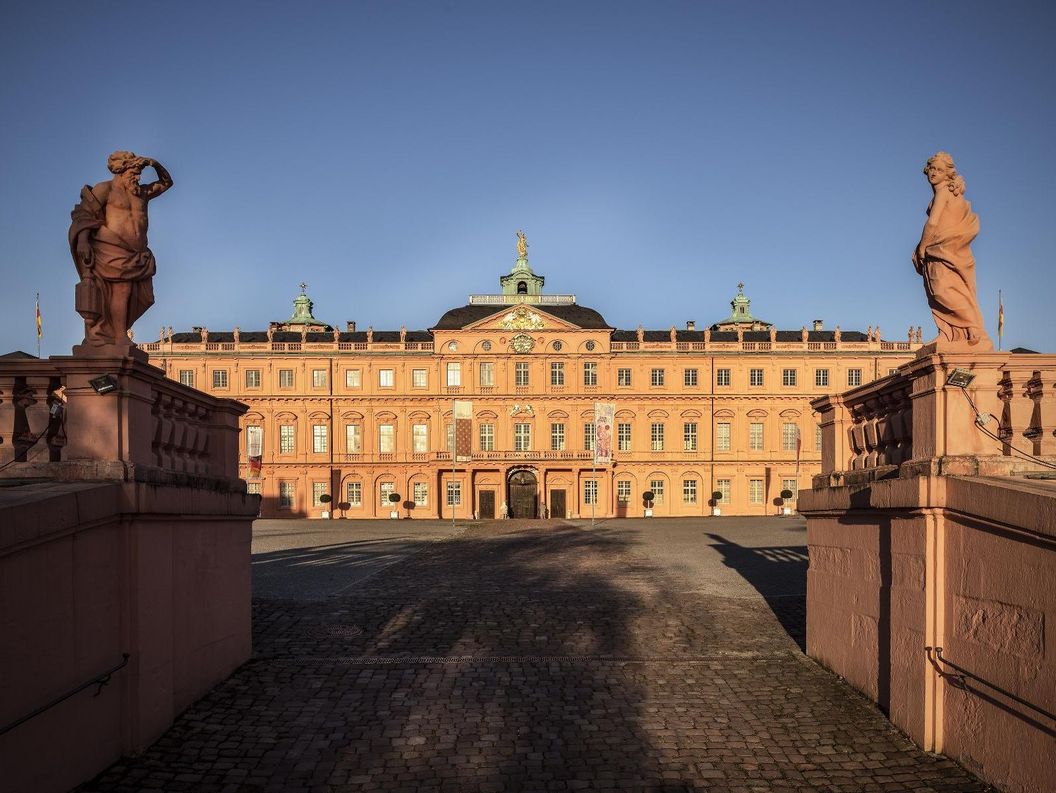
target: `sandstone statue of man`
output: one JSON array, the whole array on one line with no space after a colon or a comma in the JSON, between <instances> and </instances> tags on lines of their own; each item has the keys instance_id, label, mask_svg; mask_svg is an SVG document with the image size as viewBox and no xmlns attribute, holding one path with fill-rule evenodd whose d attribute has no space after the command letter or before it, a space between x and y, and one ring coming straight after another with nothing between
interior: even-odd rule
<instances>
[{"instance_id":1,"label":"sandstone statue of man","mask_svg":"<svg viewBox=\"0 0 1056 793\"><path fill-rule=\"evenodd\" d=\"M69 232L69 246L81 281L77 289L77 310L85 319L85 344L90 346L129 345L128 332L132 325L153 303L152 278L156 270L155 258L147 245L148 202L170 188L173 182L167 170L154 159L139 156L127 151L115 151L108 159L108 168L114 175L112 179L82 188L80 199L71 213L72 221ZM145 167L153 167L158 177L157 181L143 186L138 182Z\"/></svg>"}]
</instances>

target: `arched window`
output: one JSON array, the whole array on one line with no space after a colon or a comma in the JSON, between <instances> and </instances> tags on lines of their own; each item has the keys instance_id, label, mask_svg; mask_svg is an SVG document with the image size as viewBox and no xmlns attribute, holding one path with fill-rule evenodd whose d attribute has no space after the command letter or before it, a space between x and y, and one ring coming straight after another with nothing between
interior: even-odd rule
<instances>
[{"instance_id":1,"label":"arched window","mask_svg":"<svg viewBox=\"0 0 1056 793\"><path fill-rule=\"evenodd\" d=\"M517 285L517 294L527 294L528 290L527 283L524 281L519 281Z\"/></svg>"}]
</instances>

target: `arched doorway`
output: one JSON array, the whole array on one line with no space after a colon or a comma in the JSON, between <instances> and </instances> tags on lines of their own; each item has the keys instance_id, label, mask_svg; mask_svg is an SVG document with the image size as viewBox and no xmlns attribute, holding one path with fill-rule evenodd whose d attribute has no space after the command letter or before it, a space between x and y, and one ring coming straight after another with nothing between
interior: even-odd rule
<instances>
[{"instance_id":1,"label":"arched doorway","mask_svg":"<svg viewBox=\"0 0 1056 793\"><path fill-rule=\"evenodd\" d=\"M536 476L532 471L520 470L510 475L508 482L508 510L510 518L535 518L538 514L538 500L537 495L538 485Z\"/></svg>"}]
</instances>

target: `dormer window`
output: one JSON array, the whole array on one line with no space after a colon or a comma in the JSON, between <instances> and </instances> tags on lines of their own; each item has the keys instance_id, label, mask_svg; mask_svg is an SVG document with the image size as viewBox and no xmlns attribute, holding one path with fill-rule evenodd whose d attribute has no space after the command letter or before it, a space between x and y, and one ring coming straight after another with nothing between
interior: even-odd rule
<instances>
[{"instance_id":1,"label":"dormer window","mask_svg":"<svg viewBox=\"0 0 1056 793\"><path fill-rule=\"evenodd\" d=\"M527 282L523 281L519 281L517 284L517 294L527 294L528 292Z\"/></svg>"}]
</instances>

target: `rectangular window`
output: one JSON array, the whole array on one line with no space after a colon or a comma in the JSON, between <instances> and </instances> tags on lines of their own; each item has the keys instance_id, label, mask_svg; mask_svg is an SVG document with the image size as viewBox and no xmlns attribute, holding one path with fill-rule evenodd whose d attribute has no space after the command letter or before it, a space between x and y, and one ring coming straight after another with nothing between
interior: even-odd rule
<instances>
[{"instance_id":1,"label":"rectangular window","mask_svg":"<svg viewBox=\"0 0 1056 793\"><path fill-rule=\"evenodd\" d=\"M529 386L529 364L526 362L517 362L515 365L515 386Z\"/></svg>"},{"instance_id":2,"label":"rectangular window","mask_svg":"<svg viewBox=\"0 0 1056 793\"><path fill-rule=\"evenodd\" d=\"M631 451L631 423L618 423L617 428L618 450L622 452Z\"/></svg>"},{"instance_id":3,"label":"rectangular window","mask_svg":"<svg viewBox=\"0 0 1056 793\"><path fill-rule=\"evenodd\" d=\"M621 503L628 503L631 499L631 482L628 480L621 480L616 482L616 489L617 501Z\"/></svg>"},{"instance_id":4,"label":"rectangular window","mask_svg":"<svg viewBox=\"0 0 1056 793\"><path fill-rule=\"evenodd\" d=\"M817 369L815 372L815 381L816 387L829 387L829 369Z\"/></svg>"},{"instance_id":5,"label":"rectangular window","mask_svg":"<svg viewBox=\"0 0 1056 793\"><path fill-rule=\"evenodd\" d=\"M795 423L787 422L782 424L782 449L785 451L795 451L797 446L798 432L798 427Z\"/></svg>"},{"instance_id":6,"label":"rectangular window","mask_svg":"<svg viewBox=\"0 0 1056 793\"><path fill-rule=\"evenodd\" d=\"M598 486L597 480L591 479L587 480L584 480L584 499L583 504L588 505L597 504Z\"/></svg>"},{"instance_id":7,"label":"rectangular window","mask_svg":"<svg viewBox=\"0 0 1056 793\"><path fill-rule=\"evenodd\" d=\"M428 484L424 482L417 482L413 484L413 501L417 507L423 507L428 505Z\"/></svg>"},{"instance_id":8,"label":"rectangular window","mask_svg":"<svg viewBox=\"0 0 1056 793\"><path fill-rule=\"evenodd\" d=\"M782 479L782 491L791 491L793 495L788 501L793 501L798 499L798 484L797 480L793 478L789 479Z\"/></svg>"},{"instance_id":9,"label":"rectangular window","mask_svg":"<svg viewBox=\"0 0 1056 793\"><path fill-rule=\"evenodd\" d=\"M793 387L797 385L797 369L789 369L785 368L782 373L782 380L783 386Z\"/></svg>"},{"instance_id":10,"label":"rectangular window","mask_svg":"<svg viewBox=\"0 0 1056 793\"><path fill-rule=\"evenodd\" d=\"M731 497L731 479L716 479L716 491L722 494L719 500L718 498L718 503L730 503Z\"/></svg>"},{"instance_id":11,"label":"rectangular window","mask_svg":"<svg viewBox=\"0 0 1056 793\"><path fill-rule=\"evenodd\" d=\"M295 452L295 427L292 425L283 425L279 427L280 433L280 453L288 454Z\"/></svg>"},{"instance_id":12,"label":"rectangular window","mask_svg":"<svg viewBox=\"0 0 1056 793\"><path fill-rule=\"evenodd\" d=\"M687 504L697 504L697 480L693 479L685 479L683 482L683 501Z\"/></svg>"},{"instance_id":13,"label":"rectangular window","mask_svg":"<svg viewBox=\"0 0 1056 793\"><path fill-rule=\"evenodd\" d=\"M423 389L427 387L427 369L412 369L412 387Z\"/></svg>"},{"instance_id":14,"label":"rectangular window","mask_svg":"<svg viewBox=\"0 0 1056 793\"><path fill-rule=\"evenodd\" d=\"M551 374L551 386L563 386L565 382L564 362L551 362L550 372Z\"/></svg>"},{"instance_id":15,"label":"rectangular window","mask_svg":"<svg viewBox=\"0 0 1056 793\"><path fill-rule=\"evenodd\" d=\"M360 507L362 504L362 482L351 481L346 483L346 501L353 507Z\"/></svg>"},{"instance_id":16,"label":"rectangular window","mask_svg":"<svg viewBox=\"0 0 1056 793\"><path fill-rule=\"evenodd\" d=\"M261 495L262 491L262 483L258 481L251 481L247 483L247 494L252 494Z\"/></svg>"},{"instance_id":17,"label":"rectangular window","mask_svg":"<svg viewBox=\"0 0 1056 793\"><path fill-rule=\"evenodd\" d=\"M526 451L531 449L531 425L527 423L516 423L514 426L514 451Z\"/></svg>"},{"instance_id":18,"label":"rectangular window","mask_svg":"<svg viewBox=\"0 0 1056 793\"><path fill-rule=\"evenodd\" d=\"M684 370L684 387L696 387L698 384L698 370L694 368Z\"/></svg>"},{"instance_id":19,"label":"rectangular window","mask_svg":"<svg viewBox=\"0 0 1056 793\"><path fill-rule=\"evenodd\" d=\"M313 388L324 388L327 384L327 371L324 369L312 369Z\"/></svg>"},{"instance_id":20,"label":"rectangular window","mask_svg":"<svg viewBox=\"0 0 1056 793\"><path fill-rule=\"evenodd\" d=\"M458 362L449 362L446 367L447 378L446 381L448 387L456 387L461 385L461 364Z\"/></svg>"},{"instance_id":21,"label":"rectangular window","mask_svg":"<svg viewBox=\"0 0 1056 793\"><path fill-rule=\"evenodd\" d=\"M293 509L295 501L296 483L292 481L280 481L279 486L279 509Z\"/></svg>"},{"instance_id":22,"label":"rectangular window","mask_svg":"<svg viewBox=\"0 0 1056 793\"><path fill-rule=\"evenodd\" d=\"M697 423L684 423L684 431L683 435L684 445L684 451L697 451L698 445Z\"/></svg>"},{"instance_id":23,"label":"rectangular window","mask_svg":"<svg viewBox=\"0 0 1056 793\"><path fill-rule=\"evenodd\" d=\"M565 449L565 425L562 423L551 423L551 449L555 451L560 451Z\"/></svg>"},{"instance_id":24,"label":"rectangular window","mask_svg":"<svg viewBox=\"0 0 1056 793\"><path fill-rule=\"evenodd\" d=\"M583 362L583 382L584 386L596 386L598 382L597 367L597 362Z\"/></svg>"},{"instance_id":25,"label":"rectangular window","mask_svg":"<svg viewBox=\"0 0 1056 793\"><path fill-rule=\"evenodd\" d=\"M650 381L652 387L662 387L665 383L665 370L661 368L653 368L651 371Z\"/></svg>"},{"instance_id":26,"label":"rectangular window","mask_svg":"<svg viewBox=\"0 0 1056 793\"><path fill-rule=\"evenodd\" d=\"M664 425L661 423L651 423L651 451L662 451L664 448Z\"/></svg>"},{"instance_id":27,"label":"rectangular window","mask_svg":"<svg viewBox=\"0 0 1056 793\"><path fill-rule=\"evenodd\" d=\"M627 387L631 386L631 368L619 368L617 371L617 385L623 387Z\"/></svg>"},{"instance_id":28,"label":"rectangular window","mask_svg":"<svg viewBox=\"0 0 1056 793\"><path fill-rule=\"evenodd\" d=\"M716 370L716 386L730 386L731 382L731 370L727 368L721 368Z\"/></svg>"},{"instance_id":29,"label":"rectangular window","mask_svg":"<svg viewBox=\"0 0 1056 793\"><path fill-rule=\"evenodd\" d=\"M731 451L731 424L727 422L722 422L716 424L716 451Z\"/></svg>"},{"instance_id":30,"label":"rectangular window","mask_svg":"<svg viewBox=\"0 0 1056 793\"><path fill-rule=\"evenodd\" d=\"M245 371L245 384L247 388L261 388L261 370L257 369L250 369Z\"/></svg>"},{"instance_id":31,"label":"rectangular window","mask_svg":"<svg viewBox=\"0 0 1056 793\"><path fill-rule=\"evenodd\" d=\"M394 446L394 425L390 424L379 425L379 453L392 453L395 451Z\"/></svg>"},{"instance_id":32,"label":"rectangular window","mask_svg":"<svg viewBox=\"0 0 1056 793\"><path fill-rule=\"evenodd\" d=\"M816 426L815 439L815 447L816 451L821 452L823 447L823 433L821 425Z\"/></svg>"},{"instance_id":33,"label":"rectangular window","mask_svg":"<svg viewBox=\"0 0 1056 793\"><path fill-rule=\"evenodd\" d=\"M753 387L762 387L764 383L763 375L764 377L764 370L759 368L751 368L749 374L749 385Z\"/></svg>"},{"instance_id":34,"label":"rectangular window","mask_svg":"<svg viewBox=\"0 0 1056 793\"><path fill-rule=\"evenodd\" d=\"M194 370L184 369L179 370L179 382L183 385L193 387L195 383Z\"/></svg>"},{"instance_id":35,"label":"rectangular window","mask_svg":"<svg viewBox=\"0 0 1056 793\"><path fill-rule=\"evenodd\" d=\"M381 369L379 372L379 388L394 388L394 369Z\"/></svg>"},{"instance_id":36,"label":"rectangular window","mask_svg":"<svg viewBox=\"0 0 1056 793\"><path fill-rule=\"evenodd\" d=\"M214 389L228 389L228 374L227 370L212 370L212 385Z\"/></svg>"},{"instance_id":37,"label":"rectangular window","mask_svg":"<svg viewBox=\"0 0 1056 793\"><path fill-rule=\"evenodd\" d=\"M481 423L479 429L480 451L494 451L494 445L495 429L494 424L486 423Z\"/></svg>"},{"instance_id":38,"label":"rectangular window","mask_svg":"<svg viewBox=\"0 0 1056 793\"><path fill-rule=\"evenodd\" d=\"M764 504L764 481L761 479L749 479L749 502L752 504Z\"/></svg>"},{"instance_id":39,"label":"rectangular window","mask_svg":"<svg viewBox=\"0 0 1056 793\"><path fill-rule=\"evenodd\" d=\"M448 506L457 506L461 505L461 482L455 481L446 483L446 501Z\"/></svg>"},{"instance_id":40,"label":"rectangular window","mask_svg":"<svg viewBox=\"0 0 1056 793\"><path fill-rule=\"evenodd\" d=\"M412 426L412 451L416 453L423 453L428 451L428 427L424 424L416 424Z\"/></svg>"},{"instance_id":41,"label":"rectangular window","mask_svg":"<svg viewBox=\"0 0 1056 793\"><path fill-rule=\"evenodd\" d=\"M395 484L392 482L382 482L380 485L379 497L381 506L391 508L393 507L389 499L390 495L395 492Z\"/></svg>"},{"instance_id":42,"label":"rectangular window","mask_svg":"<svg viewBox=\"0 0 1056 793\"><path fill-rule=\"evenodd\" d=\"M312 489L313 507L320 507L324 506L324 502L321 499L322 496L327 494L328 487L326 482L313 482Z\"/></svg>"},{"instance_id":43,"label":"rectangular window","mask_svg":"<svg viewBox=\"0 0 1056 793\"><path fill-rule=\"evenodd\" d=\"M655 504L664 502L664 480L650 480L650 490L654 493L653 503Z\"/></svg>"},{"instance_id":44,"label":"rectangular window","mask_svg":"<svg viewBox=\"0 0 1056 793\"><path fill-rule=\"evenodd\" d=\"M592 422L584 424L584 449L587 451L592 451L595 449L596 429L596 425Z\"/></svg>"},{"instance_id":45,"label":"rectangular window","mask_svg":"<svg viewBox=\"0 0 1056 793\"><path fill-rule=\"evenodd\" d=\"M312 429L313 437L313 453L324 453L328 451L328 429L327 425L315 424Z\"/></svg>"},{"instance_id":46,"label":"rectangular window","mask_svg":"<svg viewBox=\"0 0 1056 793\"><path fill-rule=\"evenodd\" d=\"M753 451L760 451L764 449L764 425L760 422L752 422L749 426L749 448Z\"/></svg>"},{"instance_id":47,"label":"rectangular window","mask_svg":"<svg viewBox=\"0 0 1056 793\"><path fill-rule=\"evenodd\" d=\"M361 388L361 370L357 369L350 369L345 371L345 383L347 388L354 389Z\"/></svg>"},{"instance_id":48,"label":"rectangular window","mask_svg":"<svg viewBox=\"0 0 1056 793\"><path fill-rule=\"evenodd\" d=\"M354 424L346 424L346 453L358 453L362 452L362 426Z\"/></svg>"},{"instance_id":49,"label":"rectangular window","mask_svg":"<svg viewBox=\"0 0 1056 793\"><path fill-rule=\"evenodd\" d=\"M294 388L294 370L290 369L279 369L279 388Z\"/></svg>"},{"instance_id":50,"label":"rectangular window","mask_svg":"<svg viewBox=\"0 0 1056 793\"><path fill-rule=\"evenodd\" d=\"M482 387L493 387L495 383L494 380L494 362L481 362L479 368L479 385Z\"/></svg>"},{"instance_id":51,"label":"rectangular window","mask_svg":"<svg viewBox=\"0 0 1056 793\"><path fill-rule=\"evenodd\" d=\"M853 387L862 385L862 369L858 368L850 368L847 373L847 385Z\"/></svg>"}]
</instances>

